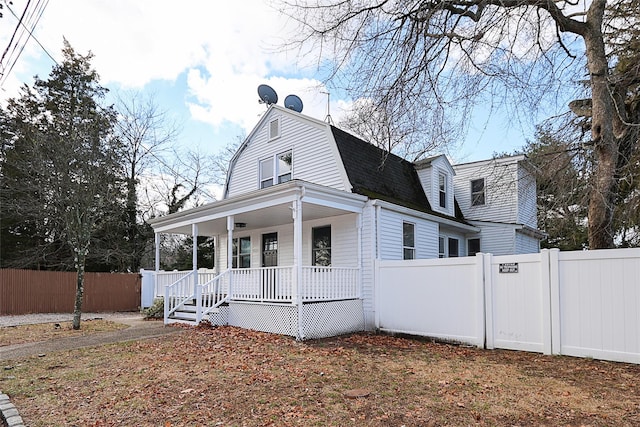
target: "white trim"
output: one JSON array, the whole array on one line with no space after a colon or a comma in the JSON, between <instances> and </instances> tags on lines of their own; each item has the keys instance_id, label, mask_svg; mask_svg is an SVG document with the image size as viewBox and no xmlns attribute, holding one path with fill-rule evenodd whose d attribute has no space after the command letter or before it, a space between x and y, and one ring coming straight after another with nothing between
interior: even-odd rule
<instances>
[{"instance_id":1,"label":"white trim","mask_svg":"<svg viewBox=\"0 0 640 427\"><path fill-rule=\"evenodd\" d=\"M480 228L473 225L465 224L454 220L408 208L390 203L379 199L376 199L371 201L373 205L383 207L388 210L407 215L410 215L419 218L435 222L452 228L456 228L466 232L479 232Z\"/></svg>"},{"instance_id":2,"label":"white trim","mask_svg":"<svg viewBox=\"0 0 640 427\"><path fill-rule=\"evenodd\" d=\"M171 214L150 220L149 223L156 232L162 232L189 225L196 221L200 223L211 220L222 218L227 216L292 202L299 192L304 192L303 201L307 203L314 203L322 206L333 207L350 212L361 212L368 197L298 180L294 180L289 182L243 194L235 197L214 202L195 208Z\"/></svg>"}]
</instances>

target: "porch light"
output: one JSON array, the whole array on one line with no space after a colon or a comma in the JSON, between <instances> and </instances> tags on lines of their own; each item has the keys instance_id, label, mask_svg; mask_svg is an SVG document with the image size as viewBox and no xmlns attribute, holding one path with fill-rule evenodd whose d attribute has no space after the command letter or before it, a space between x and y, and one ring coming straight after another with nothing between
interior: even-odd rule
<instances>
[{"instance_id":1,"label":"porch light","mask_svg":"<svg viewBox=\"0 0 640 427\"><path fill-rule=\"evenodd\" d=\"M236 228L244 228L248 225L246 223L242 222L238 222L234 223L234 225Z\"/></svg>"}]
</instances>

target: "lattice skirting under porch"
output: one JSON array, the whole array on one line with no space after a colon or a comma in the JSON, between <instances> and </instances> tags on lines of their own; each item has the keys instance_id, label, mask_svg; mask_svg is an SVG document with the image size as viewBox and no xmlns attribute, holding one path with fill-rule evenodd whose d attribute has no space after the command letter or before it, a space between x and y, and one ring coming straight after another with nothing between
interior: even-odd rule
<instances>
[{"instance_id":1,"label":"lattice skirting under porch","mask_svg":"<svg viewBox=\"0 0 640 427\"><path fill-rule=\"evenodd\" d=\"M303 304L302 309L302 337L298 327L298 306L275 304L262 304L238 302L232 302L226 307L221 307L220 312L210 314L209 319L213 325L229 325L266 332L292 336L298 339L315 339L328 337L365 330L362 300L346 300L342 301L323 302Z\"/></svg>"}]
</instances>

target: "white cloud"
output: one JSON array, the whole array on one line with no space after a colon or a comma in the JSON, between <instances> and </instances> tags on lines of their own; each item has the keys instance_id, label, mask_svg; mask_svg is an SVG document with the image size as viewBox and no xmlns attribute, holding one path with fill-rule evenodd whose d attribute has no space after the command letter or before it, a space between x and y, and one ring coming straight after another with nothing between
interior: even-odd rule
<instances>
[{"instance_id":1,"label":"white cloud","mask_svg":"<svg viewBox=\"0 0 640 427\"><path fill-rule=\"evenodd\" d=\"M247 130L253 126L264 106L258 106L256 88L261 83L271 84L281 95L282 101L289 92L298 94L305 104L305 113L323 118L326 114L326 102L321 83L309 77L313 71L297 69L296 58L291 54L277 49L278 44L291 29L284 17L268 6L266 0L250 0L223 2L214 2L206 0L191 0L183 2L132 0L67 0L63 2L50 2L35 32L35 36L56 59L60 62L63 37L68 40L76 51L82 54L90 51L94 54L93 65L100 75L102 84L138 89L155 80L175 81L181 74L186 73L189 93L176 102L187 102L193 118L217 126L226 123L236 124ZM34 58L43 58L43 51L30 41L16 71L28 73L29 67L34 67ZM0 42L7 43L13 22L0 31ZM14 0L13 8L18 15L26 4L26 0ZM10 84L5 96L15 96L16 81ZM52 64L49 59L45 68L47 74Z\"/></svg>"}]
</instances>

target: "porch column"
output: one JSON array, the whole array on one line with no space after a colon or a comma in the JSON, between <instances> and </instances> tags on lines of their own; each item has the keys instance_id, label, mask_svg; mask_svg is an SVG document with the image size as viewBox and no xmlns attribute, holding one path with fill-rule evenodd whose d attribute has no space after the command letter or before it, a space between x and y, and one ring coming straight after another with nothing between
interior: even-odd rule
<instances>
[{"instance_id":1,"label":"porch column","mask_svg":"<svg viewBox=\"0 0 640 427\"><path fill-rule=\"evenodd\" d=\"M198 225L196 224L192 224L192 234L193 242L192 253L192 257L193 271L197 271L198 267L197 262L197 249L198 229Z\"/></svg>"},{"instance_id":2,"label":"porch column","mask_svg":"<svg viewBox=\"0 0 640 427\"><path fill-rule=\"evenodd\" d=\"M292 303L296 304L302 300L301 295L302 287L300 283L302 276L302 205L299 194L294 201L292 207L292 213L294 230L293 235L293 268L292 277L293 281L292 286Z\"/></svg>"},{"instance_id":3,"label":"porch column","mask_svg":"<svg viewBox=\"0 0 640 427\"><path fill-rule=\"evenodd\" d=\"M303 289L302 278L302 208L301 195L297 194L296 198L293 203L292 212L294 222L293 251L293 259L294 265L293 272L292 295L292 303L297 305L298 319L298 339L304 339L303 316L302 304L303 302L302 293Z\"/></svg>"},{"instance_id":4,"label":"porch column","mask_svg":"<svg viewBox=\"0 0 640 427\"><path fill-rule=\"evenodd\" d=\"M158 285L160 266L160 233L154 233L155 243L155 257L154 261L155 265L155 272L153 276L154 280L153 284L154 290L154 298L155 298L161 295L164 296L165 294L164 289L159 289L159 283Z\"/></svg>"},{"instance_id":5,"label":"porch column","mask_svg":"<svg viewBox=\"0 0 640 427\"><path fill-rule=\"evenodd\" d=\"M201 290L199 286L198 267L197 257L198 225L194 223L192 226L192 238L193 242L192 247L192 260L193 276L194 290L193 290L196 301L196 323L199 324L201 320L202 314L202 305Z\"/></svg>"},{"instance_id":6,"label":"porch column","mask_svg":"<svg viewBox=\"0 0 640 427\"><path fill-rule=\"evenodd\" d=\"M234 216L227 216L227 267L229 271L228 276L228 281L229 287L227 296L231 299L232 295L232 285L233 275L231 271L233 266L233 240L234 220Z\"/></svg>"},{"instance_id":7,"label":"porch column","mask_svg":"<svg viewBox=\"0 0 640 427\"><path fill-rule=\"evenodd\" d=\"M160 234L155 232L155 272L158 273L160 269Z\"/></svg>"},{"instance_id":8,"label":"porch column","mask_svg":"<svg viewBox=\"0 0 640 427\"><path fill-rule=\"evenodd\" d=\"M230 269L233 267L233 243L232 238L233 240L234 222L234 216L227 216L227 230L228 234L227 239L227 268Z\"/></svg>"}]
</instances>

